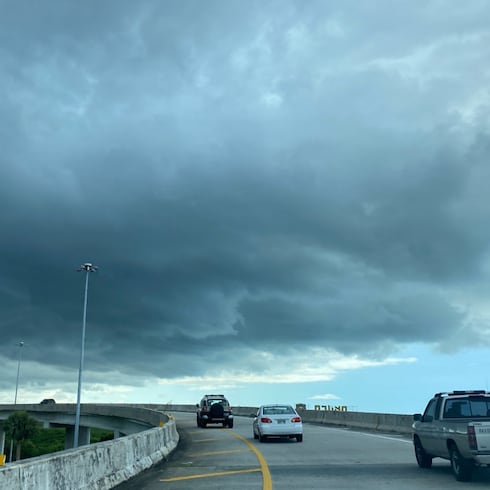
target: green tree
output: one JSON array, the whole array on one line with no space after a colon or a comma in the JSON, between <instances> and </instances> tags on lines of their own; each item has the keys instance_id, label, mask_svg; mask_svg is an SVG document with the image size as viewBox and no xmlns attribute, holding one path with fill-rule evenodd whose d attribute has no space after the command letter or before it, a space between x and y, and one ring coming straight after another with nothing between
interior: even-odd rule
<instances>
[{"instance_id":1,"label":"green tree","mask_svg":"<svg viewBox=\"0 0 490 490\"><path fill-rule=\"evenodd\" d=\"M16 442L16 455L15 460L21 460L21 451L22 443L31 439L37 434L40 428L40 423L35 419L29 416L27 412L23 411L18 411L11 414L4 424L4 429L6 434Z\"/></svg>"}]
</instances>

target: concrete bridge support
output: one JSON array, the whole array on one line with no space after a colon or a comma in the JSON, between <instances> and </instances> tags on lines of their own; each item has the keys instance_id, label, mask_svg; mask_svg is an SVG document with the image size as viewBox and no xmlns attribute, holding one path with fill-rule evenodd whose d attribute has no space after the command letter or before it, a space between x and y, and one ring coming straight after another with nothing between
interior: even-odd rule
<instances>
[{"instance_id":1,"label":"concrete bridge support","mask_svg":"<svg viewBox=\"0 0 490 490\"><path fill-rule=\"evenodd\" d=\"M5 454L5 433L3 429L4 428L0 428L0 455L3 454Z\"/></svg>"},{"instance_id":2,"label":"concrete bridge support","mask_svg":"<svg viewBox=\"0 0 490 490\"><path fill-rule=\"evenodd\" d=\"M85 427L79 426L79 446L84 446L90 444L90 427ZM74 435L75 433L74 426L67 426L65 430L65 449L70 449L74 447Z\"/></svg>"}]
</instances>

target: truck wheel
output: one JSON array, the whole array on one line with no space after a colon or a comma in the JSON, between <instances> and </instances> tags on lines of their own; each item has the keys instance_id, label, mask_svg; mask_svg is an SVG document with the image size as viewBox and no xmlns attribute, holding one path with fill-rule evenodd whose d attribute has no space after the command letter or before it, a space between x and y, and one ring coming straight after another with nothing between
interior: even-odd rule
<instances>
[{"instance_id":1,"label":"truck wheel","mask_svg":"<svg viewBox=\"0 0 490 490\"><path fill-rule=\"evenodd\" d=\"M417 437L414 440L414 447L416 459L418 464L420 468L431 468L433 458L427 454L420 441Z\"/></svg>"},{"instance_id":2,"label":"truck wheel","mask_svg":"<svg viewBox=\"0 0 490 490\"><path fill-rule=\"evenodd\" d=\"M231 429L232 427L233 429L234 423L233 421L229 421L228 423L228 427Z\"/></svg>"},{"instance_id":3,"label":"truck wheel","mask_svg":"<svg viewBox=\"0 0 490 490\"><path fill-rule=\"evenodd\" d=\"M457 481L470 481L472 478L473 467L472 462L462 457L460 453L455 444L450 447L450 458L452 470L455 477Z\"/></svg>"}]
</instances>

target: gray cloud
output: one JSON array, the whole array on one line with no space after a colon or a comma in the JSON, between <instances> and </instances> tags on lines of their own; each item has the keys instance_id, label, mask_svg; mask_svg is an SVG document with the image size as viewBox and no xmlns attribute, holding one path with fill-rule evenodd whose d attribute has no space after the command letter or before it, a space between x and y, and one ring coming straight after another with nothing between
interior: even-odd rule
<instances>
[{"instance_id":1,"label":"gray cloud","mask_svg":"<svg viewBox=\"0 0 490 490\"><path fill-rule=\"evenodd\" d=\"M376 7L368 3L238 2L159 2L135 2L29 5L4 1L0 55L2 101L0 105L2 152L0 156L1 251L0 298L3 355L14 360L18 337L29 339L31 361L75 370L80 333L83 277L74 271L82 261L92 261L101 267L90 279L87 363L94 371L111 370L149 375L190 376L201 373L219 353L231 362L258 348L286 352L318 346L379 358L412 341L442 346L449 336L462 343L486 339L467 319L473 312L460 308L459 293L469 283L487 283L484 269L488 248L488 75L481 69L488 56L488 13L484 3L470 2L462 8L445 2Z\"/></svg>"}]
</instances>

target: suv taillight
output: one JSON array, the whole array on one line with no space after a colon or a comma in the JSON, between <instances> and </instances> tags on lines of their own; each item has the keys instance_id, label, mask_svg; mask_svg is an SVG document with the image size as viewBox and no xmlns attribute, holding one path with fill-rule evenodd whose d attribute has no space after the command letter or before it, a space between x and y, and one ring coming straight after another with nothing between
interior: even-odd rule
<instances>
[{"instance_id":1,"label":"suv taillight","mask_svg":"<svg viewBox=\"0 0 490 490\"><path fill-rule=\"evenodd\" d=\"M476 437L475 430L474 426L468 426L467 430L469 447L473 450L477 450L477 442Z\"/></svg>"}]
</instances>

